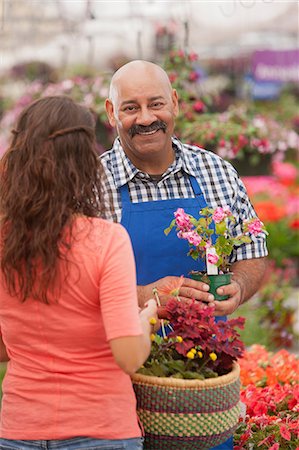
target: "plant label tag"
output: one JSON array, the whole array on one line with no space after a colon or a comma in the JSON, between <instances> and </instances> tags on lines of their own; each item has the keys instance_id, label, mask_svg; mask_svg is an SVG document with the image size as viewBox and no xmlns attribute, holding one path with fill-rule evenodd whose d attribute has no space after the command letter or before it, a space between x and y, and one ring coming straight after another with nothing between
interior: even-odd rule
<instances>
[{"instance_id":1,"label":"plant label tag","mask_svg":"<svg viewBox=\"0 0 299 450\"><path fill-rule=\"evenodd\" d=\"M218 273L218 269L217 265L212 263L211 260L215 259L217 261L218 259L216 251L214 247L211 247L206 250L206 260L207 274L210 275L217 275Z\"/></svg>"}]
</instances>

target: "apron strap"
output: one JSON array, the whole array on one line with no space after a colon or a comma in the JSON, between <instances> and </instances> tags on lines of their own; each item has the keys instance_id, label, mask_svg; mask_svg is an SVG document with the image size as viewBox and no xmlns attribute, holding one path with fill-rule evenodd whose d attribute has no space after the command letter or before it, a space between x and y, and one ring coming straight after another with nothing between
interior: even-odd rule
<instances>
[{"instance_id":1,"label":"apron strap","mask_svg":"<svg viewBox=\"0 0 299 450\"><path fill-rule=\"evenodd\" d=\"M120 191L122 204L125 203L130 203L130 199L128 187L128 183L127 183L123 185L119 188Z\"/></svg>"},{"instance_id":2,"label":"apron strap","mask_svg":"<svg viewBox=\"0 0 299 450\"><path fill-rule=\"evenodd\" d=\"M195 197L197 197L203 194L200 188L199 184L196 179L193 175L189 175L189 179L191 183L192 188L195 195Z\"/></svg>"}]
</instances>

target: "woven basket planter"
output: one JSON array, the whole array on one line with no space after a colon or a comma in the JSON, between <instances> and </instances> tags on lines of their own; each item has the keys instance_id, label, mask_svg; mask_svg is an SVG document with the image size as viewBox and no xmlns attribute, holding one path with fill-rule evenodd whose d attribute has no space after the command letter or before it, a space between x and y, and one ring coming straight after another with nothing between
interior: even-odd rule
<instances>
[{"instance_id":1,"label":"woven basket planter","mask_svg":"<svg viewBox=\"0 0 299 450\"><path fill-rule=\"evenodd\" d=\"M240 410L239 402L240 396L240 381L239 377L240 371L239 365L235 363L230 373L219 377L202 380L193 380L153 377L135 373L132 378L133 385L137 400L137 412L145 433L144 450L196 450L205 450L224 442L233 434L239 420Z\"/></svg>"}]
</instances>

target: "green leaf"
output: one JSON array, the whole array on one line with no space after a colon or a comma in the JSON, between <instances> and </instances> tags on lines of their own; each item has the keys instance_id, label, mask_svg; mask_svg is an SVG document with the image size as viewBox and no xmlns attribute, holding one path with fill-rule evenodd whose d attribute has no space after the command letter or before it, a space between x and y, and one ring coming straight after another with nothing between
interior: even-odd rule
<instances>
[{"instance_id":1,"label":"green leaf","mask_svg":"<svg viewBox=\"0 0 299 450\"><path fill-rule=\"evenodd\" d=\"M223 221L219 223L216 223L216 233L219 235L223 235L225 233L226 229L226 225L225 221Z\"/></svg>"},{"instance_id":2,"label":"green leaf","mask_svg":"<svg viewBox=\"0 0 299 450\"><path fill-rule=\"evenodd\" d=\"M184 378L182 374L180 373L173 373L175 374L171 375L171 378L182 379Z\"/></svg>"},{"instance_id":3,"label":"green leaf","mask_svg":"<svg viewBox=\"0 0 299 450\"><path fill-rule=\"evenodd\" d=\"M188 371L186 371L182 373L182 377L185 379L198 379L203 380L204 378L205 377L201 374L196 372Z\"/></svg>"},{"instance_id":4,"label":"green leaf","mask_svg":"<svg viewBox=\"0 0 299 450\"><path fill-rule=\"evenodd\" d=\"M167 236L175 225L176 224L176 220L174 219L173 219L170 225L165 229L164 230L164 234Z\"/></svg>"},{"instance_id":5,"label":"green leaf","mask_svg":"<svg viewBox=\"0 0 299 450\"><path fill-rule=\"evenodd\" d=\"M184 361L180 360L173 360L169 361L167 365L168 365L169 369L182 373L185 369L185 365Z\"/></svg>"}]
</instances>

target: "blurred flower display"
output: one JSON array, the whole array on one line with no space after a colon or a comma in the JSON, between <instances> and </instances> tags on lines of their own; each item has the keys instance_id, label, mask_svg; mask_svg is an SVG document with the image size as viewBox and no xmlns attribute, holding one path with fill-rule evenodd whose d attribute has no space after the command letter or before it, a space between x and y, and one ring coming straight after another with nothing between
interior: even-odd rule
<instances>
[{"instance_id":1,"label":"blurred flower display","mask_svg":"<svg viewBox=\"0 0 299 450\"><path fill-rule=\"evenodd\" d=\"M250 177L242 177L251 200L259 217L265 224L269 233L267 243L270 257L275 261L278 266L284 266L284 262L291 258L298 271L299 253L299 233L298 229L299 213L299 195L298 172L296 165L290 163L277 161L272 164L272 176Z\"/></svg>"},{"instance_id":2,"label":"blurred flower display","mask_svg":"<svg viewBox=\"0 0 299 450\"><path fill-rule=\"evenodd\" d=\"M164 66L174 87L178 92L180 101L180 110L176 125L176 134L182 141L190 143L214 152L233 163L241 175L247 174L251 167L253 175L266 170L266 174L270 172L270 165L272 161L283 161L288 157L295 158L299 147L299 136L295 129L281 121L275 119L275 115L258 111L243 102L243 105L232 105L223 112L217 112L217 105L222 94L221 91L213 94L209 93L202 88L203 71L199 65L199 56L194 53L187 53L182 50L173 50L165 59Z\"/></svg>"},{"instance_id":3,"label":"blurred flower display","mask_svg":"<svg viewBox=\"0 0 299 450\"><path fill-rule=\"evenodd\" d=\"M85 106L89 108L95 113L98 150L100 154L107 148L109 148L113 140L114 135L107 118L105 110L104 101L108 93L107 83L103 77L87 78L76 76L57 83L50 83L45 86L41 81L35 81L26 86L24 94L15 102L13 106L4 112L0 122L0 155L4 152L8 145L10 140L9 132L13 127L20 112L33 101L41 97L53 95L66 95L71 97Z\"/></svg>"},{"instance_id":4,"label":"blurred flower display","mask_svg":"<svg viewBox=\"0 0 299 450\"><path fill-rule=\"evenodd\" d=\"M246 406L246 412L240 422L234 437L234 450L249 450L259 448L263 450L297 450L299 443L299 388L298 357L285 350L270 354L263 346L253 345L243 356L239 361L241 369L241 400Z\"/></svg>"}]
</instances>

